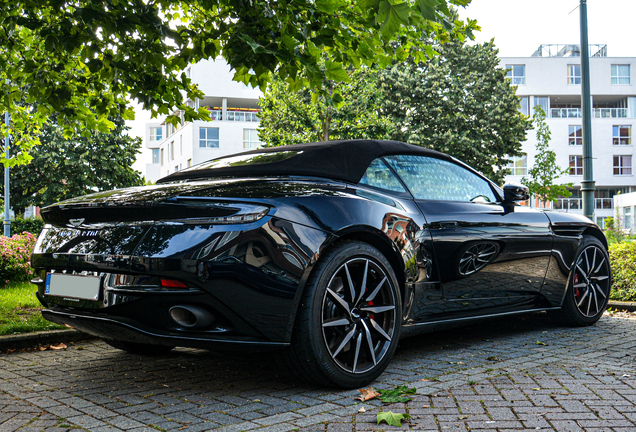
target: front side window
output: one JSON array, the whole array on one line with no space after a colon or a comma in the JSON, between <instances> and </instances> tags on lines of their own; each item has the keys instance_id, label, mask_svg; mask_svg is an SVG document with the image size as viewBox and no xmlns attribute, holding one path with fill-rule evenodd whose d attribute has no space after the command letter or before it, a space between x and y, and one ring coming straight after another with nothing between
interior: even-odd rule
<instances>
[{"instance_id":1,"label":"front side window","mask_svg":"<svg viewBox=\"0 0 636 432\"><path fill-rule=\"evenodd\" d=\"M155 164L160 162L160 149L152 149L152 163Z\"/></svg>"},{"instance_id":2,"label":"front side window","mask_svg":"<svg viewBox=\"0 0 636 432\"><path fill-rule=\"evenodd\" d=\"M256 129L244 129L243 132L244 132L243 143L243 147L247 149L256 149L262 144L259 139L258 134Z\"/></svg>"},{"instance_id":3,"label":"front side window","mask_svg":"<svg viewBox=\"0 0 636 432\"><path fill-rule=\"evenodd\" d=\"M631 125L624 125L622 126L613 126L613 145L631 145Z\"/></svg>"},{"instance_id":4,"label":"front side window","mask_svg":"<svg viewBox=\"0 0 636 432\"><path fill-rule=\"evenodd\" d=\"M611 65L611 85L630 85L630 65Z\"/></svg>"},{"instance_id":5,"label":"front side window","mask_svg":"<svg viewBox=\"0 0 636 432\"><path fill-rule=\"evenodd\" d=\"M161 141L162 139L162 128L160 127L151 127L150 130L150 141Z\"/></svg>"},{"instance_id":6,"label":"front side window","mask_svg":"<svg viewBox=\"0 0 636 432\"><path fill-rule=\"evenodd\" d=\"M511 170L511 175L528 175L527 160L527 154L522 154L524 155L518 156L509 157L510 163L507 168Z\"/></svg>"},{"instance_id":7,"label":"front side window","mask_svg":"<svg viewBox=\"0 0 636 432\"><path fill-rule=\"evenodd\" d=\"M570 155L569 158L569 175L582 175L583 173L583 157L580 155Z\"/></svg>"},{"instance_id":8,"label":"front side window","mask_svg":"<svg viewBox=\"0 0 636 432\"><path fill-rule=\"evenodd\" d=\"M396 192L406 192L406 191L398 179L388 167L381 159L375 159L369 166L359 183L362 184Z\"/></svg>"},{"instance_id":9,"label":"front side window","mask_svg":"<svg viewBox=\"0 0 636 432\"><path fill-rule=\"evenodd\" d=\"M526 85L525 65L506 65L507 73L506 77L510 79L512 85Z\"/></svg>"},{"instance_id":10,"label":"front side window","mask_svg":"<svg viewBox=\"0 0 636 432\"><path fill-rule=\"evenodd\" d=\"M404 155L385 157L389 164L398 174L416 199L425 200L495 202L497 199L488 181L465 168L452 162L426 156Z\"/></svg>"},{"instance_id":11,"label":"front side window","mask_svg":"<svg viewBox=\"0 0 636 432\"><path fill-rule=\"evenodd\" d=\"M581 70L580 65L568 65L567 84L581 84Z\"/></svg>"},{"instance_id":12,"label":"front side window","mask_svg":"<svg viewBox=\"0 0 636 432\"><path fill-rule=\"evenodd\" d=\"M571 125L569 126L568 127L569 131L569 135L568 142L569 140L569 145L582 145L582 126L580 125Z\"/></svg>"},{"instance_id":13,"label":"front side window","mask_svg":"<svg viewBox=\"0 0 636 432\"><path fill-rule=\"evenodd\" d=\"M219 148L219 128L211 128L201 127L199 130L199 144L200 148Z\"/></svg>"},{"instance_id":14,"label":"front side window","mask_svg":"<svg viewBox=\"0 0 636 432\"><path fill-rule=\"evenodd\" d=\"M632 155L615 155L613 158L613 175L632 175Z\"/></svg>"}]
</instances>

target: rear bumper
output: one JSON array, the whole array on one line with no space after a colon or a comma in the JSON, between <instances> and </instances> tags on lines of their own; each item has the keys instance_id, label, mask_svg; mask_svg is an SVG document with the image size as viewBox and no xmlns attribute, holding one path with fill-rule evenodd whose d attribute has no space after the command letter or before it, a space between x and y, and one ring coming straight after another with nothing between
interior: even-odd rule
<instances>
[{"instance_id":1,"label":"rear bumper","mask_svg":"<svg viewBox=\"0 0 636 432\"><path fill-rule=\"evenodd\" d=\"M288 347L290 343L263 341L234 338L224 338L217 335L207 335L201 332L197 335L183 334L176 334L172 332L161 333L153 329L146 329L122 318L107 316L98 316L77 311L67 311L46 309L41 312L44 318L55 323L68 325L76 329L101 338L139 343L198 348L207 349L238 350L273 350Z\"/></svg>"}]
</instances>

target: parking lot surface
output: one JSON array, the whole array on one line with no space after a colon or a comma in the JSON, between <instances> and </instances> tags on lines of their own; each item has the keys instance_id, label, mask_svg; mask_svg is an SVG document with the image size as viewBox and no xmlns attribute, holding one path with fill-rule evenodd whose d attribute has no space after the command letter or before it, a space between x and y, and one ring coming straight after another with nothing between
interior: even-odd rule
<instances>
[{"instance_id":1,"label":"parking lot surface","mask_svg":"<svg viewBox=\"0 0 636 432\"><path fill-rule=\"evenodd\" d=\"M387 405L376 399L362 403L354 399L358 392L313 387L294 380L278 367L271 354L228 354L189 349L176 349L168 356L153 358L131 355L112 348L100 341L71 344L64 350L28 351L0 355L0 431L61 431L71 429L97 431L238 431L281 432L291 430L333 432L410 429L428 431L532 430L557 431L636 431L636 320L606 316L595 326L584 328L567 328L556 326L542 313L528 316L502 319L403 340L389 369L371 386L380 389L404 384L418 389L411 402ZM376 423L377 411L408 413L412 418L400 428Z\"/></svg>"}]
</instances>

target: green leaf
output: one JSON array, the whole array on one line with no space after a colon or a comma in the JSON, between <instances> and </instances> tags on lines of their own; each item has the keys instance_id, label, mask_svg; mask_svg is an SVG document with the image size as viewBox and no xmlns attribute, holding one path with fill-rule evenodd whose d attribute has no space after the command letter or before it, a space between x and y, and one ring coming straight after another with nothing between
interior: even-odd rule
<instances>
[{"instance_id":1,"label":"green leaf","mask_svg":"<svg viewBox=\"0 0 636 432\"><path fill-rule=\"evenodd\" d=\"M388 425L392 426L396 426L400 427L402 420L411 418L410 414L394 413L390 411L388 412L379 412L377 415L377 424L379 424L384 420Z\"/></svg>"},{"instance_id":2,"label":"green leaf","mask_svg":"<svg viewBox=\"0 0 636 432\"><path fill-rule=\"evenodd\" d=\"M315 4L317 9L324 12L328 14L332 14L338 11L342 8L346 6L346 2L341 0L316 0Z\"/></svg>"},{"instance_id":3,"label":"green leaf","mask_svg":"<svg viewBox=\"0 0 636 432\"><path fill-rule=\"evenodd\" d=\"M390 38L399 30L402 25L409 25L409 16L411 12L411 8L409 7L408 3L404 2L393 4L388 0L383 0L380 2L378 14L376 18L376 23L382 23L380 27L380 31L385 38Z\"/></svg>"},{"instance_id":4,"label":"green leaf","mask_svg":"<svg viewBox=\"0 0 636 432\"><path fill-rule=\"evenodd\" d=\"M433 21L437 19L436 11L439 6L444 1L436 0L418 0L418 3L420 12L425 19Z\"/></svg>"},{"instance_id":5,"label":"green leaf","mask_svg":"<svg viewBox=\"0 0 636 432\"><path fill-rule=\"evenodd\" d=\"M346 82L350 80L349 76L346 70L343 68L341 63L327 61L325 63L326 67L325 72L326 77L335 81L339 81Z\"/></svg>"}]
</instances>

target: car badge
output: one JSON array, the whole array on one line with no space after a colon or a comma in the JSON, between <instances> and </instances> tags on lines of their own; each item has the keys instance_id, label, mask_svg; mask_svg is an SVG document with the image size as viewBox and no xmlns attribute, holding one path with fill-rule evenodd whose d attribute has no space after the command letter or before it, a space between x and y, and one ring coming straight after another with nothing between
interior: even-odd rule
<instances>
[{"instance_id":1,"label":"car badge","mask_svg":"<svg viewBox=\"0 0 636 432\"><path fill-rule=\"evenodd\" d=\"M78 219L70 219L69 222L75 227L79 227L85 220L85 218L80 218Z\"/></svg>"}]
</instances>

